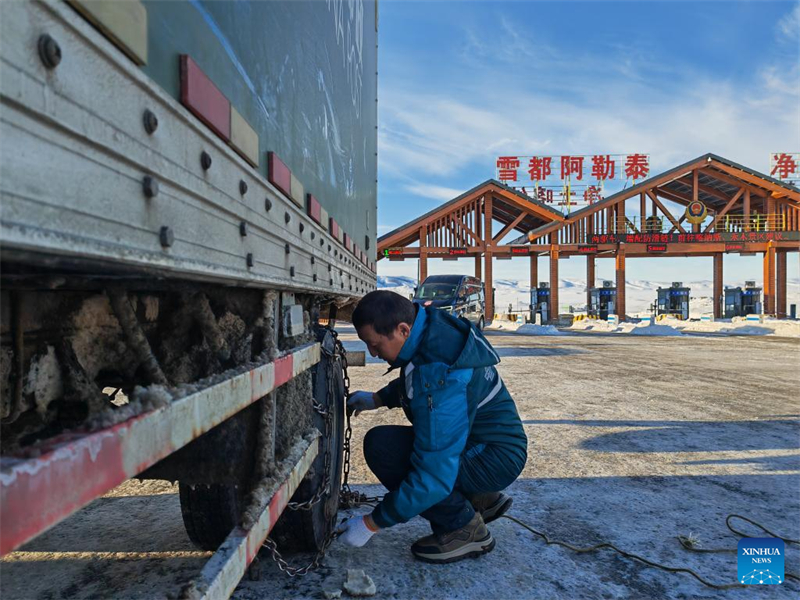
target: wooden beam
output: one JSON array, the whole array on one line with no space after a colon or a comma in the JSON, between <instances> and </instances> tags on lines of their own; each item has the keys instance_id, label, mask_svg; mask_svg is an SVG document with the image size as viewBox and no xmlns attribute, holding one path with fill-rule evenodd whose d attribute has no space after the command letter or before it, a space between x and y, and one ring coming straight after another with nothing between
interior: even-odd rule
<instances>
[{"instance_id":1,"label":"wooden beam","mask_svg":"<svg viewBox=\"0 0 800 600\"><path fill-rule=\"evenodd\" d=\"M493 277L492 262L493 254L492 231L493 200L491 190L485 194L484 208L483 231L485 248L484 261L485 303L486 321L492 321L494 316Z\"/></svg>"},{"instance_id":2,"label":"wooden beam","mask_svg":"<svg viewBox=\"0 0 800 600\"><path fill-rule=\"evenodd\" d=\"M595 265L595 255L586 255L586 300L587 312L591 303L591 294L590 289L595 287L596 272Z\"/></svg>"},{"instance_id":3,"label":"wooden beam","mask_svg":"<svg viewBox=\"0 0 800 600\"><path fill-rule=\"evenodd\" d=\"M554 222L531 231L528 237L529 242L533 242L547 234L561 229L563 227L563 223L558 222ZM532 236L530 234L534 232Z\"/></svg>"},{"instance_id":4,"label":"wooden beam","mask_svg":"<svg viewBox=\"0 0 800 600\"><path fill-rule=\"evenodd\" d=\"M708 168L699 169L701 174L705 175L738 187L744 187L750 190L754 195L762 196L766 194L766 190L749 184L737 178L722 172Z\"/></svg>"},{"instance_id":5,"label":"wooden beam","mask_svg":"<svg viewBox=\"0 0 800 600\"><path fill-rule=\"evenodd\" d=\"M764 313L770 315L775 314L775 274L776 276L775 254L776 250L772 242L769 242L763 258L763 297Z\"/></svg>"},{"instance_id":6,"label":"wooden beam","mask_svg":"<svg viewBox=\"0 0 800 600\"><path fill-rule=\"evenodd\" d=\"M646 211L647 207L646 202L646 194L641 192L640 197L640 215L641 226L644 230L644 224L646 220Z\"/></svg>"},{"instance_id":7,"label":"wooden beam","mask_svg":"<svg viewBox=\"0 0 800 600\"><path fill-rule=\"evenodd\" d=\"M711 227L716 227L719 219L725 215L742 195L745 191L744 188L740 188L738 192L733 196L722 210L714 216L714 218L710 224L706 227L703 233L709 232L713 228Z\"/></svg>"},{"instance_id":8,"label":"wooden beam","mask_svg":"<svg viewBox=\"0 0 800 600\"><path fill-rule=\"evenodd\" d=\"M648 190L646 192L651 199L658 207L664 214L680 232L685 233L685 231L682 227L679 221L676 220L657 198L655 194L652 191Z\"/></svg>"},{"instance_id":9,"label":"wooden beam","mask_svg":"<svg viewBox=\"0 0 800 600\"><path fill-rule=\"evenodd\" d=\"M678 222L680 224L682 224L685 220L686 218L686 214L682 215ZM671 233L675 231L676 227L674 225L669 231L668 233Z\"/></svg>"},{"instance_id":10,"label":"wooden beam","mask_svg":"<svg viewBox=\"0 0 800 600\"><path fill-rule=\"evenodd\" d=\"M778 192L781 197L785 195L791 198L796 202L800 202L800 193L791 191L779 185L763 179L741 170L714 161L713 167L731 175L735 178L741 179L756 186L767 189L771 192ZM742 186L741 180L737 185Z\"/></svg>"},{"instance_id":11,"label":"wooden beam","mask_svg":"<svg viewBox=\"0 0 800 600\"><path fill-rule=\"evenodd\" d=\"M550 294L551 304L548 316L549 320L556 321L559 315L559 299L558 295L559 289L558 265L559 259L559 248L557 244L552 244L550 251Z\"/></svg>"},{"instance_id":12,"label":"wooden beam","mask_svg":"<svg viewBox=\"0 0 800 600\"><path fill-rule=\"evenodd\" d=\"M528 215L526 213L522 212L510 223L500 231L497 235L492 238L492 243L498 243Z\"/></svg>"},{"instance_id":13,"label":"wooden beam","mask_svg":"<svg viewBox=\"0 0 800 600\"><path fill-rule=\"evenodd\" d=\"M625 320L626 308L626 278L625 267L626 249L624 245L620 245L616 253L615 269L616 275L616 304L615 311L619 318L620 323Z\"/></svg>"},{"instance_id":14,"label":"wooden beam","mask_svg":"<svg viewBox=\"0 0 800 600\"><path fill-rule=\"evenodd\" d=\"M712 300L713 314L715 319L719 319L722 315L721 313L723 289L723 253L716 253L713 257L713 295Z\"/></svg>"},{"instance_id":15,"label":"wooden beam","mask_svg":"<svg viewBox=\"0 0 800 600\"><path fill-rule=\"evenodd\" d=\"M424 225L419 228L420 245L419 256L419 278L418 285L421 285L427 277L427 239L426 230L427 226Z\"/></svg>"},{"instance_id":16,"label":"wooden beam","mask_svg":"<svg viewBox=\"0 0 800 600\"><path fill-rule=\"evenodd\" d=\"M779 249L776 253L776 313L778 318L787 318L787 252Z\"/></svg>"}]
</instances>

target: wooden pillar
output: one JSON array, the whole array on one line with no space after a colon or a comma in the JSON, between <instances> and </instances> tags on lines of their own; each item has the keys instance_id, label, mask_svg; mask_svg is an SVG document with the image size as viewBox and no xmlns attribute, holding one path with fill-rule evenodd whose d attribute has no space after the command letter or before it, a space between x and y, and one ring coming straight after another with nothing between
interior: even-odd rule
<instances>
[{"instance_id":1,"label":"wooden pillar","mask_svg":"<svg viewBox=\"0 0 800 600\"><path fill-rule=\"evenodd\" d=\"M418 285L421 285L427 277L427 253L428 243L427 239L426 226L422 226L419 233L420 243L419 268L419 280Z\"/></svg>"},{"instance_id":2,"label":"wooden pillar","mask_svg":"<svg viewBox=\"0 0 800 600\"><path fill-rule=\"evenodd\" d=\"M475 259L475 277L479 279L482 277L481 266L481 262L482 258L479 253L474 257Z\"/></svg>"},{"instance_id":3,"label":"wooden pillar","mask_svg":"<svg viewBox=\"0 0 800 600\"><path fill-rule=\"evenodd\" d=\"M721 310L723 290L723 253L715 253L713 256L713 296L712 300L713 306L713 314L715 319L721 318L722 314Z\"/></svg>"},{"instance_id":4,"label":"wooden pillar","mask_svg":"<svg viewBox=\"0 0 800 600\"><path fill-rule=\"evenodd\" d=\"M768 247L764 254L763 271L763 292L764 296L763 305L765 314L771 315L775 313L775 273L776 269L775 260L775 248L772 242L768 242Z\"/></svg>"},{"instance_id":5,"label":"wooden pillar","mask_svg":"<svg viewBox=\"0 0 800 600\"><path fill-rule=\"evenodd\" d=\"M592 253L586 256L586 296L586 300L587 312L591 303L591 294L590 289L595 287L595 280L596 276L595 265L595 257Z\"/></svg>"},{"instance_id":6,"label":"wooden pillar","mask_svg":"<svg viewBox=\"0 0 800 600\"><path fill-rule=\"evenodd\" d=\"M776 250L776 312L778 318L787 318L787 252L784 250Z\"/></svg>"},{"instance_id":7,"label":"wooden pillar","mask_svg":"<svg viewBox=\"0 0 800 600\"><path fill-rule=\"evenodd\" d=\"M489 192L485 197L484 207L483 234L483 238L485 246L484 262L485 284L485 290L486 322L492 322L494 315L493 279L492 268L493 249L492 238L492 196Z\"/></svg>"},{"instance_id":8,"label":"wooden pillar","mask_svg":"<svg viewBox=\"0 0 800 600\"><path fill-rule=\"evenodd\" d=\"M625 303L625 246L621 244L617 248L616 259L616 312L621 322L625 319L626 304Z\"/></svg>"},{"instance_id":9,"label":"wooden pillar","mask_svg":"<svg viewBox=\"0 0 800 600\"><path fill-rule=\"evenodd\" d=\"M750 192L749 188L745 190L744 194L743 207L744 231L750 231L750 225L751 199Z\"/></svg>"},{"instance_id":10,"label":"wooden pillar","mask_svg":"<svg viewBox=\"0 0 800 600\"><path fill-rule=\"evenodd\" d=\"M538 287L538 253L532 253L530 256L530 285L531 289Z\"/></svg>"},{"instance_id":11,"label":"wooden pillar","mask_svg":"<svg viewBox=\"0 0 800 600\"><path fill-rule=\"evenodd\" d=\"M550 256L550 292L551 302L549 318L554 321L558 319L559 307L558 289L559 287L558 270L559 250L558 245L551 245Z\"/></svg>"},{"instance_id":12,"label":"wooden pillar","mask_svg":"<svg viewBox=\"0 0 800 600\"><path fill-rule=\"evenodd\" d=\"M644 233L645 229L644 230L645 222L647 217L646 212L647 207L646 202L646 195L643 191L640 195L640 225L639 223L640 232Z\"/></svg>"}]
</instances>

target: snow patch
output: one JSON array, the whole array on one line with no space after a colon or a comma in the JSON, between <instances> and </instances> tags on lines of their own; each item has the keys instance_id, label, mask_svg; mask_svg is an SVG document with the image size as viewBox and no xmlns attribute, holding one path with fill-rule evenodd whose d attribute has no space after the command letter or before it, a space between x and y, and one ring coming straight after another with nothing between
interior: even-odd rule
<instances>
[{"instance_id":1,"label":"snow patch","mask_svg":"<svg viewBox=\"0 0 800 600\"><path fill-rule=\"evenodd\" d=\"M516 334L527 335L562 335L562 333L555 327L551 325L538 325L529 323L519 326L516 330Z\"/></svg>"},{"instance_id":2,"label":"snow patch","mask_svg":"<svg viewBox=\"0 0 800 600\"><path fill-rule=\"evenodd\" d=\"M628 331L631 335L654 336L681 336L682 334L679 330L667 325L646 325L644 326L635 326Z\"/></svg>"}]
</instances>

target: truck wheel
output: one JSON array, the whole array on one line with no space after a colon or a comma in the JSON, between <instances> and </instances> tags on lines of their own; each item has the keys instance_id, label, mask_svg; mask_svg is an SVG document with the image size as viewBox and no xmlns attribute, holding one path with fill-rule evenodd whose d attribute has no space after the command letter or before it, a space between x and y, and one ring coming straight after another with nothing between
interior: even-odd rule
<instances>
[{"instance_id":1,"label":"truck wheel","mask_svg":"<svg viewBox=\"0 0 800 600\"><path fill-rule=\"evenodd\" d=\"M244 503L244 496L239 486L224 484L204 484L192 485L179 482L179 491L181 510L186 531L191 541L198 547L204 550L215 551L235 526L239 524L241 513Z\"/></svg>"},{"instance_id":2,"label":"truck wheel","mask_svg":"<svg viewBox=\"0 0 800 600\"><path fill-rule=\"evenodd\" d=\"M324 435L320 439L320 451L311 468L292 498L290 502L303 502L313 497L324 481L325 452L330 448L331 456L329 469L330 487L328 494L309 510L285 510L274 527L270 535L281 551L319 551L336 523L341 482L345 417L344 400L344 382L341 362L332 356L334 347L333 338L325 329L320 332L322 347L321 359L313 373L313 392L317 402L332 412L332 421L330 446L324 437L325 431L324 417L315 411L313 417L314 426ZM329 367L332 371L332 394L328 392Z\"/></svg>"},{"instance_id":3,"label":"truck wheel","mask_svg":"<svg viewBox=\"0 0 800 600\"><path fill-rule=\"evenodd\" d=\"M485 317L481 317L479 320L477 328L481 332L484 328L485 323L484 318Z\"/></svg>"}]
</instances>

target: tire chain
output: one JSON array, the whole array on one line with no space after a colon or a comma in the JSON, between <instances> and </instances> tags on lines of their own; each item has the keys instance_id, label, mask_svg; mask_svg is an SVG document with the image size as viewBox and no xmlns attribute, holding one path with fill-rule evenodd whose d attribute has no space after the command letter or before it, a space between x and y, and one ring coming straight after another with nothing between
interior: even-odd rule
<instances>
[{"instance_id":1,"label":"tire chain","mask_svg":"<svg viewBox=\"0 0 800 600\"><path fill-rule=\"evenodd\" d=\"M325 452L323 484L310 499L302 502L291 502L286 506L291 510L301 510L308 511L330 494L331 480L331 462L333 454L333 411L323 406L312 397L312 405L315 411L325 418L325 434L327 441ZM350 460L352 431L349 414L345 406L346 424L343 446L343 474L339 497L339 509L346 509L367 505L373 506L383 498L380 496L370 496L351 490L348 482L350 469ZM339 535L333 526L312 561L303 567L293 567L282 556L275 541L267 537L263 545L268 550L279 569L291 577L303 576L318 568L330 545ZM342 365L345 401L350 395L350 384L346 351L335 330L327 328L334 340L334 350L330 358L327 376L328 398L335 399L336 389L335 360L338 355ZM325 521L335 525L334 515L330 513L330 506L325 504Z\"/></svg>"}]
</instances>

